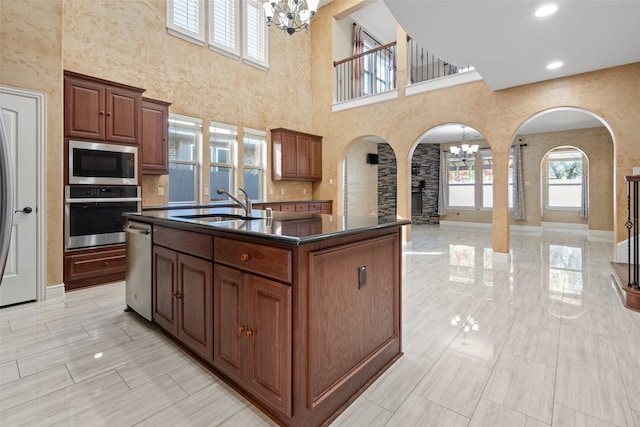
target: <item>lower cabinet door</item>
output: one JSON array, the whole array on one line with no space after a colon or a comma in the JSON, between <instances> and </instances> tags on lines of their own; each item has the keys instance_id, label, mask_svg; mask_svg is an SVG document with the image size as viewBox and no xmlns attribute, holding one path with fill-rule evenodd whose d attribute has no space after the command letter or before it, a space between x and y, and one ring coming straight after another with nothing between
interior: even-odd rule
<instances>
[{"instance_id":1,"label":"lower cabinet door","mask_svg":"<svg viewBox=\"0 0 640 427\"><path fill-rule=\"evenodd\" d=\"M213 320L212 310L213 306L212 297L212 266L211 262L180 253L178 253L178 276L179 290L176 298L178 302L178 310L180 317L178 332L178 337L183 343L209 360L213 360Z\"/></svg>"},{"instance_id":2,"label":"lower cabinet door","mask_svg":"<svg viewBox=\"0 0 640 427\"><path fill-rule=\"evenodd\" d=\"M177 253L175 251L154 245L153 250L153 316L154 322L172 334L177 335L177 325L178 319L177 306L174 298L178 289L177 276Z\"/></svg>"},{"instance_id":3,"label":"lower cabinet door","mask_svg":"<svg viewBox=\"0 0 640 427\"><path fill-rule=\"evenodd\" d=\"M247 318L248 336L246 340L248 354L247 363L247 387L261 397L268 403L287 415L291 415L292 349L291 287L286 285L250 274L244 274L244 287L247 292Z\"/></svg>"},{"instance_id":4,"label":"lower cabinet door","mask_svg":"<svg viewBox=\"0 0 640 427\"><path fill-rule=\"evenodd\" d=\"M216 264L214 270L214 354L213 365L240 383L243 382L242 370L243 346L245 340L246 324L241 316L243 312L241 292L242 288L242 275L240 271Z\"/></svg>"}]
</instances>

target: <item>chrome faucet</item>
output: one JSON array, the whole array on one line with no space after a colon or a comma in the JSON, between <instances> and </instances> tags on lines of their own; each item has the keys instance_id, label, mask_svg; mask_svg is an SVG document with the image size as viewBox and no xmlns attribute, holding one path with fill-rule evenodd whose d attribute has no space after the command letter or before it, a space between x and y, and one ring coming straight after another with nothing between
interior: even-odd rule
<instances>
[{"instance_id":1,"label":"chrome faucet","mask_svg":"<svg viewBox=\"0 0 640 427\"><path fill-rule=\"evenodd\" d=\"M226 194L230 198L240 205L245 211L245 216L250 217L252 212L252 202L249 196L245 190L241 188L237 189L244 194L245 202L243 202L239 199L230 193L225 189L221 187L217 189L217 194Z\"/></svg>"}]
</instances>

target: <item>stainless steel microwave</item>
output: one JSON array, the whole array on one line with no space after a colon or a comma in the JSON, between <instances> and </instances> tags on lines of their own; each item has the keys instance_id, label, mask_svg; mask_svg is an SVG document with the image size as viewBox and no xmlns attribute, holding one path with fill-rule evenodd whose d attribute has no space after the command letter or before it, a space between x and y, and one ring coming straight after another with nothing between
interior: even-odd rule
<instances>
[{"instance_id":1,"label":"stainless steel microwave","mask_svg":"<svg viewBox=\"0 0 640 427\"><path fill-rule=\"evenodd\" d=\"M138 152L137 147L111 144L69 140L69 184L110 185L138 185Z\"/></svg>"}]
</instances>

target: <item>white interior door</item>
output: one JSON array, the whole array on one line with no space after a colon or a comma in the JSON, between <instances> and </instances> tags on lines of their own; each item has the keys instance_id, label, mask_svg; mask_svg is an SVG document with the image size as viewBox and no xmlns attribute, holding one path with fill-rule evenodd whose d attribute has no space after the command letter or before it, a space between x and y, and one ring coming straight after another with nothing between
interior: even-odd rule
<instances>
[{"instance_id":1,"label":"white interior door","mask_svg":"<svg viewBox=\"0 0 640 427\"><path fill-rule=\"evenodd\" d=\"M4 306L36 299L38 286L38 205L38 183L39 173L38 148L41 135L39 119L39 98L12 93L0 87L0 107L5 123L12 155L15 187L14 206L15 211L9 253L0 291L0 306Z\"/></svg>"}]
</instances>

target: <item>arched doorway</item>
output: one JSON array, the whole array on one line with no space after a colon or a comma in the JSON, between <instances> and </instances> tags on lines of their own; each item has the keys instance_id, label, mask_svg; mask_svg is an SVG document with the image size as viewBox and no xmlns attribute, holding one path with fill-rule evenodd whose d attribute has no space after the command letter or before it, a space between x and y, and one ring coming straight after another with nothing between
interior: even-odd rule
<instances>
[{"instance_id":1,"label":"arched doorway","mask_svg":"<svg viewBox=\"0 0 640 427\"><path fill-rule=\"evenodd\" d=\"M615 169L613 132L605 121L590 111L576 108L563 107L546 110L531 117L520 126L512 142L521 146L524 204L525 214L523 218L516 220L509 218L512 229L537 227L544 229L549 227L569 231L573 229L582 229L592 238L612 239L615 226L615 200L614 183ZM544 166L549 153L556 149L570 146L582 152L590 160L585 182L587 186L589 203L585 217L580 219L578 207L573 206L550 206L548 202L548 189L549 176L543 175L550 170Z\"/></svg>"},{"instance_id":2,"label":"arched doorway","mask_svg":"<svg viewBox=\"0 0 640 427\"><path fill-rule=\"evenodd\" d=\"M438 224L445 221L485 224L490 228L492 200L492 170L491 151L488 143L482 134L470 126L458 123L449 123L432 128L423 134L415 144L410 154L410 179L412 223L417 224ZM465 156L462 149L457 155L453 153L464 144L471 146L477 146L474 152Z\"/></svg>"}]
</instances>

